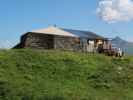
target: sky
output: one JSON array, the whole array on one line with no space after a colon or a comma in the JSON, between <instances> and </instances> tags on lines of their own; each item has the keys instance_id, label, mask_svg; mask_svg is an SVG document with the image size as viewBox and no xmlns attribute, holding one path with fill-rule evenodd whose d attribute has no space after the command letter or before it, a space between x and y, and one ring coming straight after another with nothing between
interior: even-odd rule
<instances>
[{"instance_id":1,"label":"sky","mask_svg":"<svg viewBox=\"0 0 133 100\"><path fill-rule=\"evenodd\" d=\"M122 16L123 13L121 13L122 11L118 12L118 9L115 11L109 9L112 8L118 8L118 5L112 7L112 5L109 5L108 0L97 0L0 0L0 48L5 48L10 47L18 43L20 39L20 36L25 33L30 31L43 28L47 28L49 26L55 25L55 24L59 27L74 29L92 31L100 35L110 38L112 38L116 36L120 36L123 39L133 42L133 22L132 18L133 16L129 13L124 12L125 16ZM133 6L132 5L130 6L132 7L123 9L123 11L126 11L125 9L130 9L130 13L132 10ZM128 20L127 16L131 16L130 15L132 16ZM119 16L122 19L118 20ZM115 4L115 2L114 2L110 4ZM123 0L118 0L121 1L122 2ZM128 1L130 0L125 0Z\"/></svg>"}]
</instances>

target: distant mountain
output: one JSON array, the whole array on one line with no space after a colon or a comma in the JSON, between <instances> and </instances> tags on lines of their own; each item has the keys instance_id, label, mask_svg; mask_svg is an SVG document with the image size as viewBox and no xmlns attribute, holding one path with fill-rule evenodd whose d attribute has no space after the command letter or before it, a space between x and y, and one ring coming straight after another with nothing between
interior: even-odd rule
<instances>
[{"instance_id":1,"label":"distant mountain","mask_svg":"<svg viewBox=\"0 0 133 100\"><path fill-rule=\"evenodd\" d=\"M120 38L120 37L116 37L113 39L112 39L111 43L112 41L113 46L121 48L124 50L126 54L132 54L133 56L133 43L131 42L126 41Z\"/></svg>"}]
</instances>

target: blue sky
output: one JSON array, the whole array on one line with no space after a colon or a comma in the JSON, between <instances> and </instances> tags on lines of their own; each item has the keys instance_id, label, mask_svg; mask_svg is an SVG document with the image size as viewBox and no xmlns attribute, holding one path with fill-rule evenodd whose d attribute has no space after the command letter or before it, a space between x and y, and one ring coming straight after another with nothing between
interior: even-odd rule
<instances>
[{"instance_id":1,"label":"blue sky","mask_svg":"<svg viewBox=\"0 0 133 100\"><path fill-rule=\"evenodd\" d=\"M99 18L96 13L96 10L98 6L98 1L100 0L1 0L0 3L0 42L5 44L11 42L12 44L16 44L19 40L20 36L25 32L40 28L45 28L52 25L56 24L59 28L60 27L75 29L87 30L95 32L98 34L108 37L111 37L120 36L124 39L131 41L133 41L133 30L132 25L133 27L133 21L123 22L121 22L109 24L106 23L100 19Z\"/></svg>"}]
</instances>

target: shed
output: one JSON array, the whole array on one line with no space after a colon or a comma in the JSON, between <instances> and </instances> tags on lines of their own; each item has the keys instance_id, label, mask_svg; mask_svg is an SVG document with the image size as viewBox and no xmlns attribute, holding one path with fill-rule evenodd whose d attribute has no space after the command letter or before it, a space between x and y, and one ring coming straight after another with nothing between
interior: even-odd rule
<instances>
[{"instance_id":1,"label":"shed","mask_svg":"<svg viewBox=\"0 0 133 100\"><path fill-rule=\"evenodd\" d=\"M28 48L45 49L55 49L66 50L77 51L94 52L99 46L100 45L108 44L108 39L104 38L104 37L97 34L93 32L78 30L69 29L61 28L52 26L45 29L33 30L35 31L28 32L21 36L21 39L19 44L14 47L15 48Z\"/></svg>"}]
</instances>

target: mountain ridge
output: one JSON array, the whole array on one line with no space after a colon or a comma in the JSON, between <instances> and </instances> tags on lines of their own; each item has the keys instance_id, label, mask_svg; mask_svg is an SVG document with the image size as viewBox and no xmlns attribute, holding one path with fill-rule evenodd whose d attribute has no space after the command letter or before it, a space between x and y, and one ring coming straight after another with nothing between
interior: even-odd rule
<instances>
[{"instance_id":1,"label":"mountain ridge","mask_svg":"<svg viewBox=\"0 0 133 100\"><path fill-rule=\"evenodd\" d=\"M127 54L129 55L132 54L133 56L133 42L130 42L125 40L118 36L117 36L111 40L113 46L120 48Z\"/></svg>"}]
</instances>

